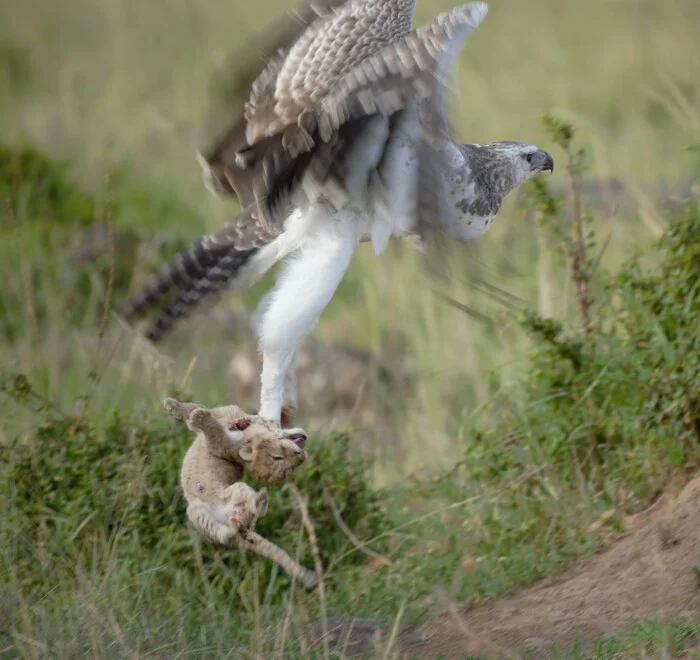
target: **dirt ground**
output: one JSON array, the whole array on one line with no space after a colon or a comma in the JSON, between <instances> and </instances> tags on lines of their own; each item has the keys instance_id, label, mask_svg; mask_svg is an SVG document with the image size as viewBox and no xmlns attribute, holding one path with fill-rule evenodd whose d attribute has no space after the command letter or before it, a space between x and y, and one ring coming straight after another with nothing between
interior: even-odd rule
<instances>
[{"instance_id":1,"label":"dirt ground","mask_svg":"<svg viewBox=\"0 0 700 660\"><path fill-rule=\"evenodd\" d=\"M472 654L494 657L517 658L527 649L534 653L530 656L544 659L553 655L553 647L561 649L625 630L641 620L671 617L696 617L700 615L700 584L693 568L700 565L700 478L696 478L674 495L667 494L658 499L648 510L627 520L628 532L611 546L556 578L536 583L509 596L473 606L455 605L446 614L419 630L403 630L397 641L407 651L403 657L421 659L435 658L456 659ZM371 622L355 620L354 631L350 634L353 650L367 649L379 633ZM335 619L336 640L352 620Z\"/></svg>"}]
</instances>

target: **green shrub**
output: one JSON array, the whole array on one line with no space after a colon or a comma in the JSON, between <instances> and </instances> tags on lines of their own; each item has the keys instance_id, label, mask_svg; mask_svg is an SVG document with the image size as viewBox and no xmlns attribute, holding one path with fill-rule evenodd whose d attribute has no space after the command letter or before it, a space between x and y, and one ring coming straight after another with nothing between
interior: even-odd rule
<instances>
[{"instance_id":1,"label":"green shrub","mask_svg":"<svg viewBox=\"0 0 700 660\"><path fill-rule=\"evenodd\" d=\"M700 207L694 202L672 212L666 232L648 249L630 259L612 274L601 267L592 222L583 212L563 214L564 202L539 180L532 193L541 224L553 233L568 266L573 305L561 318L545 318L532 310L521 311L516 320L531 342L518 376L507 383L494 374L494 393L479 418L464 429L464 458L452 469L423 484L408 485L413 495L457 507L470 501L474 533L456 534L455 546L472 556L497 563L497 568L477 571L473 580L456 592L461 599L475 594L492 595L553 572L594 549L615 529L619 530L626 513L646 507L663 488L698 471L700 461ZM564 130L557 135L567 151L572 178L577 183L583 157L569 145L574 132ZM554 131L567 127L554 122Z\"/></svg>"},{"instance_id":2,"label":"green shrub","mask_svg":"<svg viewBox=\"0 0 700 660\"><path fill-rule=\"evenodd\" d=\"M580 209L571 216L561 216L562 200L553 196L541 180L531 189L541 223L552 232L565 255L577 301L576 314L566 319L544 318L534 311L523 312L518 321L533 343L522 377L489 403L489 428L472 428L465 462L470 479L485 480L515 477L538 465L557 471L558 479L585 484L590 491L599 491L611 478L641 495L661 484L669 473L696 465L700 456L700 335L697 321L700 314L700 208L692 202L672 217L667 230L651 249L636 255L614 274L603 271L595 254L596 242L591 220ZM572 147L574 132L569 126L548 117L547 125L566 152L574 191L586 156Z\"/></svg>"},{"instance_id":3,"label":"green shrub","mask_svg":"<svg viewBox=\"0 0 700 660\"><path fill-rule=\"evenodd\" d=\"M590 331L566 329L562 323L530 312L523 315L521 323L534 342L528 365L516 389L520 404L512 413L496 412L497 421L490 430L477 432L478 439L467 451L473 478L484 478L519 465L520 471L535 457L555 465L572 479L580 474L602 485L600 480L615 473L630 486L646 486L659 468L684 468L698 460L700 404L700 334L696 325L700 306L700 209L691 207L676 219L648 256L656 262L653 269L643 267L641 256L626 264L616 276L607 276L605 298L598 300ZM508 446L518 449L503 451L506 437Z\"/></svg>"},{"instance_id":4,"label":"green shrub","mask_svg":"<svg viewBox=\"0 0 700 660\"><path fill-rule=\"evenodd\" d=\"M26 305L31 297L32 316L39 330L45 330L52 312L57 311L77 327L94 328L104 316L105 305L119 307L131 293L135 275L142 279L139 268L150 273L185 247L186 238L147 229L146 223L161 219L187 226L202 222L191 211L170 198L145 191L132 183L122 172L113 173L103 187L95 193L88 192L72 179L69 162L54 159L32 146L14 148L0 143L0 310L0 334L10 343L24 335L26 328Z\"/></svg>"},{"instance_id":5,"label":"green shrub","mask_svg":"<svg viewBox=\"0 0 700 660\"><path fill-rule=\"evenodd\" d=\"M0 488L9 495L2 531L12 530L12 538L3 539L3 546L12 549L20 583L38 593L48 590L59 580L71 580L80 565L86 571L94 562L96 548L109 548L114 560L132 566L135 571L146 565L160 564L164 589L183 579L196 584L203 579L223 587L225 571L241 565L238 551L201 542L188 525L178 479L182 457L194 437L184 424L168 419L164 412L156 418L141 419L138 413L100 412L100 424L58 415L49 407L40 405L35 409L41 420L27 437L11 442L0 470ZM348 457L348 436L340 435L321 441L312 438L309 460L291 478L309 500L309 512L315 527L323 563L350 547L350 542L336 520L330 500L345 523L358 536L378 533L387 525L376 496L368 485L368 461ZM293 554L301 529L299 515L290 492L270 487L269 515L258 522L257 530ZM27 405L41 400L25 377L16 375L5 380L4 392ZM258 568L262 588L266 588L272 566L267 562L248 557ZM300 558L307 563L313 560L307 543ZM278 585L286 584L286 576L280 576Z\"/></svg>"},{"instance_id":6,"label":"green shrub","mask_svg":"<svg viewBox=\"0 0 700 660\"><path fill-rule=\"evenodd\" d=\"M1 216L0 228L5 229L19 224L22 218L30 218L48 225L88 226L96 219L96 203L94 198L82 190L69 178L69 163L65 161L59 162L51 159L39 149L29 146L16 149L0 143L0 198L10 206L10 212L4 211Z\"/></svg>"}]
</instances>

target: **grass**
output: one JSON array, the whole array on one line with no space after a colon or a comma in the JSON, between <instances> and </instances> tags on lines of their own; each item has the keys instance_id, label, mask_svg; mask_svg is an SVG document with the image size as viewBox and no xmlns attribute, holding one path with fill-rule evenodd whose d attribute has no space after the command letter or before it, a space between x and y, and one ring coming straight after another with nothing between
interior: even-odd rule
<instances>
[{"instance_id":1,"label":"grass","mask_svg":"<svg viewBox=\"0 0 700 660\"><path fill-rule=\"evenodd\" d=\"M523 215L512 199L487 237L450 253L454 277L440 290L455 300L487 311L499 319L495 325L479 324L437 295L417 256L404 244L394 244L380 260L363 248L315 334L324 341L340 341L404 360L417 372L416 384L403 401L378 390L392 405L402 451L390 460L360 461L354 473L338 455L342 436L323 417L313 421L314 454L295 481L308 494L327 574L325 596L300 594L265 563L204 545L185 525L175 478L187 437L164 419L158 401L178 390L215 403L227 397L226 374L216 344L232 348L252 339L246 333L232 340L210 324L194 321L155 355L122 328L110 312L162 260L235 209L205 193L193 157L212 73L279 4L166 2L156 5L117 0L100 3L12 0L0 33L0 125L6 146L0 155L0 310L2 399L7 411L0 423L1 482L11 494L0 513L0 649L11 657L313 657L297 630L323 612L414 624L441 610L447 602L500 595L592 553L616 532L614 519L593 534L588 529L624 487L638 505L676 474L695 470L699 458L691 394L698 391L693 331L698 208L665 211L653 203L655 184L699 176L698 152L681 149L699 134L698 4L689 0L579 3L493 1L489 18L466 46L460 65L456 123L465 140L526 139L553 151L558 164L584 146L586 177L620 176L633 185L633 206L618 215L592 212L585 231L608 245L590 286L595 332L582 334L567 264L555 248L564 239L555 226L572 215L542 206L544 190L530 190L530 214ZM698 622L651 623L597 645L595 658L632 657L678 647ZM271 509L280 513L263 530L311 564L311 550L288 491L279 491ZM93 263L77 263L69 258L94 219L111 225L109 250ZM506 314L474 289L476 276L522 298L529 315ZM550 111L581 128L575 143L556 146L557 132L543 131L539 117ZM268 282L223 305L248 313ZM361 547L346 536L324 497L330 493ZM418 7L421 22L447 4ZM660 247L650 247L673 219L677 222ZM25 139L41 147L17 158ZM645 386L629 396L629 374ZM568 185L561 166L552 185ZM60 169L55 158L66 156L72 166ZM647 254L620 268L640 248Z\"/></svg>"},{"instance_id":2,"label":"grass","mask_svg":"<svg viewBox=\"0 0 700 660\"><path fill-rule=\"evenodd\" d=\"M641 622L621 635L602 638L596 642L592 650L583 651L573 648L561 655L562 659L567 658L578 660L620 660L624 658L654 658L683 657L692 658L697 657L697 641L700 630L696 622L679 619L661 623L650 621Z\"/></svg>"},{"instance_id":3,"label":"grass","mask_svg":"<svg viewBox=\"0 0 700 660\"><path fill-rule=\"evenodd\" d=\"M337 436L315 433L313 456L294 481L308 497L325 569L324 598L296 593L268 564L203 545L186 525L175 477L188 437L166 422L155 398L194 386L174 367L151 362L153 358L110 322L105 287L117 297L129 290L129 282L119 284L117 261L68 269L59 250L74 232L57 233L57 224L34 234L29 286L9 276L22 257L7 251L2 299L6 313L2 392L7 409L1 430L6 459L0 477L11 497L4 501L0 537L7 551L1 564L5 618L0 624L6 648L23 657L92 655L96 657L163 654L310 657L295 631L324 612L418 623L450 602L498 595L559 570L594 551L616 531L614 518L593 533L590 525L613 505L620 488L628 489L630 502L638 506L675 474L694 469L699 459L693 393L698 391L697 352L693 352L700 209L691 206L681 212L657 246L613 275L604 272L586 281L594 300L593 331L581 332L575 314L565 327L530 311L518 320L533 348L518 379L494 381L484 421L463 423L458 441L463 460L437 475L407 477L387 490L375 491L370 482L371 464L359 457L356 469L344 458L348 446ZM313 554L287 491L276 491L263 531L311 563ZM7 229L10 237L35 226L32 217ZM197 398L215 397L216 384L197 388ZM626 387L633 372L638 392L632 397ZM328 498L340 509L341 526ZM84 289L73 286L86 277Z\"/></svg>"}]
</instances>

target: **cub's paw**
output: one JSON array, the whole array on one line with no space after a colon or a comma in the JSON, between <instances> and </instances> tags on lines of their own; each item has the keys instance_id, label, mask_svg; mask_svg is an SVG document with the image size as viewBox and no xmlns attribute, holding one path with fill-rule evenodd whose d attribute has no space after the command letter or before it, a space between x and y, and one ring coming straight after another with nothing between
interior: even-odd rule
<instances>
[{"instance_id":1,"label":"cub's paw","mask_svg":"<svg viewBox=\"0 0 700 660\"><path fill-rule=\"evenodd\" d=\"M205 431L211 424L214 421L210 410L203 408L197 408L191 412L187 420L187 424L190 429L194 431L200 430L201 431Z\"/></svg>"},{"instance_id":2,"label":"cub's paw","mask_svg":"<svg viewBox=\"0 0 700 660\"><path fill-rule=\"evenodd\" d=\"M186 419L187 416L184 407L180 402L173 398L168 397L163 401L163 405L167 413L177 419L182 420Z\"/></svg>"}]
</instances>

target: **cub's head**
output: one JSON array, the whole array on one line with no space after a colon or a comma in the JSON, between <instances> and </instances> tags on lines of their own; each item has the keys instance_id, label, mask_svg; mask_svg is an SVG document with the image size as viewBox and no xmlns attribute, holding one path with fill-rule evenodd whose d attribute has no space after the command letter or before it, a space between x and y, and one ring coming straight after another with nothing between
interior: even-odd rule
<instances>
[{"instance_id":1,"label":"cub's head","mask_svg":"<svg viewBox=\"0 0 700 660\"><path fill-rule=\"evenodd\" d=\"M303 429L282 429L267 420L255 417L244 417L233 421L229 430L234 433L237 431L242 433L239 455L245 469L263 483L274 486L282 485L290 474L307 459L305 448L307 438Z\"/></svg>"}]
</instances>

